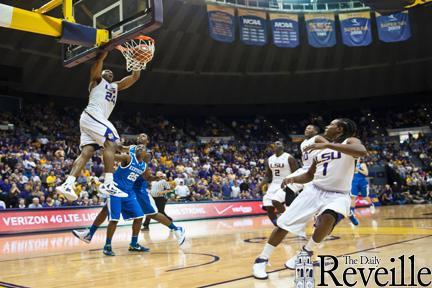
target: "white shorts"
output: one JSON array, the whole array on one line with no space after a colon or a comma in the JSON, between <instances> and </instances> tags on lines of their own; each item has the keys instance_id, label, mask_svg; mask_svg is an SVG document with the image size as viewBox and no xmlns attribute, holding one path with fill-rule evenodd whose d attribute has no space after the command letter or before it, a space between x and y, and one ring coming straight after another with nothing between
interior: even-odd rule
<instances>
[{"instance_id":1,"label":"white shorts","mask_svg":"<svg viewBox=\"0 0 432 288\"><path fill-rule=\"evenodd\" d=\"M269 186L266 193L263 197L263 206L266 207L273 207L272 200L273 200L277 201L281 203L285 203L285 191L282 190L280 184L273 184L273 183L269 185Z\"/></svg>"},{"instance_id":2,"label":"white shorts","mask_svg":"<svg viewBox=\"0 0 432 288\"><path fill-rule=\"evenodd\" d=\"M291 190L295 193L297 194L302 190L304 189L304 185L303 184L299 184L295 183L296 184L289 184L288 187ZM288 176L297 176L305 173L309 170L307 169L300 168L294 172Z\"/></svg>"},{"instance_id":3,"label":"white shorts","mask_svg":"<svg viewBox=\"0 0 432 288\"><path fill-rule=\"evenodd\" d=\"M277 220L277 226L296 235L305 236L305 227L308 221L314 216L319 215L326 210L331 210L346 217L348 216L350 209L351 199L349 194L340 193L321 190L314 185L307 185L303 191L291 204Z\"/></svg>"},{"instance_id":4,"label":"white shorts","mask_svg":"<svg viewBox=\"0 0 432 288\"><path fill-rule=\"evenodd\" d=\"M272 193L267 192L263 197L263 206L266 207L273 207L272 201L274 200L279 202L281 203L285 203L285 196L286 192L281 189L278 189L276 192Z\"/></svg>"},{"instance_id":5,"label":"white shorts","mask_svg":"<svg viewBox=\"0 0 432 288\"><path fill-rule=\"evenodd\" d=\"M80 141L80 148L87 145L94 144L103 147L106 140L113 142L117 142L120 138L118 132L110 121L101 117L96 118L95 116L83 111L80 118L80 130L81 134Z\"/></svg>"}]
</instances>

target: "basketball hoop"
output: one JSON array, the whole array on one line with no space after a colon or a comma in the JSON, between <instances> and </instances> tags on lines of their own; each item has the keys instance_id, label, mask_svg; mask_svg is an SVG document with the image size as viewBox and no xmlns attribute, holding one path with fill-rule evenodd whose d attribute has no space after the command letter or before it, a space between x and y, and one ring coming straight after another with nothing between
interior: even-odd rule
<instances>
[{"instance_id":1,"label":"basketball hoop","mask_svg":"<svg viewBox=\"0 0 432 288\"><path fill-rule=\"evenodd\" d=\"M155 48L155 41L150 37L141 35L127 41L120 45L116 45L116 49L122 53L126 60L126 67L127 71L138 71L142 70L146 68L146 64L152 60L154 54Z\"/></svg>"}]
</instances>

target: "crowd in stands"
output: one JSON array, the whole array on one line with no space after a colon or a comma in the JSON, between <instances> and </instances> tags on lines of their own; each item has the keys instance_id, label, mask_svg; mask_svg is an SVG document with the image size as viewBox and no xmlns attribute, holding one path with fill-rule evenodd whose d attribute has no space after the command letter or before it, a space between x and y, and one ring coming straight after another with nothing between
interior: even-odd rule
<instances>
[{"instance_id":1,"label":"crowd in stands","mask_svg":"<svg viewBox=\"0 0 432 288\"><path fill-rule=\"evenodd\" d=\"M286 119L262 117L218 119L214 117L194 119L185 118L151 117L138 113L125 117L117 113L112 121L122 135L144 132L150 136L153 158L149 166L153 172L163 171L173 192L167 195L171 201L185 200L190 201L210 201L236 199L260 199L264 193L256 188L264 175L266 158L271 155L271 140L284 139L288 151L300 160L299 144L288 141L295 135L302 135L305 126L311 122L323 127L336 115L296 115ZM98 193L98 187L103 179L103 163L100 151L91 159L76 182L76 193L80 196L76 202L69 202L55 191L55 187L63 182L71 168L74 160L79 154L79 132L78 121L81 109L76 107L59 107L51 105L25 105L22 111L15 115L5 112L0 113L0 124L13 124L10 129L0 130L0 209L11 208L28 208L101 205L105 200ZM346 114L358 123L359 136L369 149L369 155L364 160L370 166L377 165L387 167L388 185L371 185L371 189L376 193L383 204L432 203L432 166L431 151L432 138L422 135L415 137L411 136L401 144L398 137L390 137L385 129L394 128L431 125L430 107L422 105L399 111L357 111ZM211 137L228 136L229 140L200 141L200 136Z\"/></svg>"}]
</instances>

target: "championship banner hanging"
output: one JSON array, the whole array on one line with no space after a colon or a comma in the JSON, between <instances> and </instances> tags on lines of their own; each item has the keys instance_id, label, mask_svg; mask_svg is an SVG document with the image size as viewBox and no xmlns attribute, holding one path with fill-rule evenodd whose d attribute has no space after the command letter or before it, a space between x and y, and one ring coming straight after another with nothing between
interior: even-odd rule
<instances>
[{"instance_id":1,"label":"championship banner hanging","mask_svg":"<svg viewBox=\"0 0 432 288\"><path fill-rule=\"evenodd\" d=\"M305 14L305 18L308 35L308 41L311 46L318 48L327 47L331 47L336 45L335 20L334 14Z\"/></svg>"},{"instance_id":2,"label":"championship banner hanging","mask_svg":"<svg viewBox=\"0 0 432 288\"><path fill-rule=\"evenodd\" d=\"M299 23L297 14L291 14L269 13L272 30L273 38L273 42L275 46L282 48L293 48L299 46Z\"/></svg>"},{"instance_id":3,"label":"championship banner hanging","mask_svg":"<svg viewBox=\"0 0 432 288\"><path fill-rule=\"evenodd\" d=\"M382 15L376 12L376 18L377 22L379 39L384 42L398 42L408 40L411 36L411 30L409 20L409 16L408 11L403 11L403 12L386 15Z\"/></svg>"},{"instance_id":4,"label":"championship banner hanging","mask_svg":"<svg viewBox=\"0 0 432 288\"><path fill-rule=\"evenodd\" d=\"M214 5L209 4L207 7L208 14L209 32L212 39L226 43L230 43L234 42L235 38L235 11L233 8Z\"/></svg>"},{"instance_id":5,"label":"championship banner hanging","mask_svg":"<svg viewBox=\"0 0 432 288\"><path fill-rule=\"evenodd\" d=\"M370 45L372 41L371 22L370 12L356 12L354 13L347 13L339 14L339 18L341 26L342 39L344 44L351 47L360 46L366 46Z\"/></svg>"},{"instance_id":6,"label":"championship banner hanging","mask_svg":"<svg viewBox=\"0 0 432 288\"><path fill-rule=\"evenodd\" d=\"M239 9L238 12L240 27L240 37L243 43L247 45L251 45L262 46L267 44L267 21L265 12L250 10L243 9Z\"/></svg>"}]
</instances>

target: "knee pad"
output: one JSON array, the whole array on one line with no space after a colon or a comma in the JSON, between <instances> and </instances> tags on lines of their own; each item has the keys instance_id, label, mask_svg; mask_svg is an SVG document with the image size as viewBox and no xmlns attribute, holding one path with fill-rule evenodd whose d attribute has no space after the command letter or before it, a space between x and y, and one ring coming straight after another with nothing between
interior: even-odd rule
<instances>
[{"instance_id":1,"label":"knee pad","mask_svg":"<svg viewBox=\"0 0 432 288\"><path fill-rule=\"evenodd\" d=\"M344 217L343 215L332 210L326 209L328 210L326 210L320 215L324 215L324 214L332 216L335 220L335 222L333 226L333 229Z\"/></svg>"}]
</instances>

